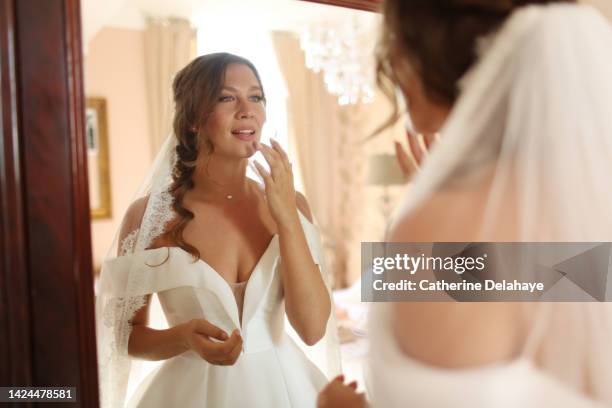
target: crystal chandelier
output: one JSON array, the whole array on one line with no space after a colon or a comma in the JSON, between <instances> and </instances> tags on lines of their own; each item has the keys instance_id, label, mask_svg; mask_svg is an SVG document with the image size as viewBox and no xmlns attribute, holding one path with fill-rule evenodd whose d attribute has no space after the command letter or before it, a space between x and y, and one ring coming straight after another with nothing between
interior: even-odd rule
<instances>
[{"instance_id":1,"label":"crystal chandelier","mask_svg":"<svg viewBox=\"0 0 612 408\"><path fill-rule=\"evenodd\" d=\"M339 26L330 24L326 25L318 24L303 31L300 37L300 45L305 54L306 66L316 73L322 72L326 86L329 92L337 96L340 105L363 103L368 103L372 101L374 94L374 68L373 55L375 40L373 33L368 24L360 24L355 18L351 24Z\"/></svg>"}]
</instances>

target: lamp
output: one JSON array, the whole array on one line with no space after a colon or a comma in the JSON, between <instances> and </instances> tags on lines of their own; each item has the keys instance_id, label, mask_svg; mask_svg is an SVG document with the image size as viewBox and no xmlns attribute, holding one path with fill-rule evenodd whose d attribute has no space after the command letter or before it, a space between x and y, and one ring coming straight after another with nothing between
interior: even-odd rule
<instances>
[{"instance_id":1,"label":"lamp","mask_svg":"<svg viewBox=\"0 0 612 408\"><path fill-rule=\"evenodd\" d=\"M381 198L381 210L385 220L389 219L392 210L391 205L391 200L389 192L389 186L402 185L406 184L406 179L400 168L399 164L395 155L383 153L371 155L369 159L369 167L367 179L367 184L374 186L383 186L383 194Z\"/></svg>"}]
</instances>

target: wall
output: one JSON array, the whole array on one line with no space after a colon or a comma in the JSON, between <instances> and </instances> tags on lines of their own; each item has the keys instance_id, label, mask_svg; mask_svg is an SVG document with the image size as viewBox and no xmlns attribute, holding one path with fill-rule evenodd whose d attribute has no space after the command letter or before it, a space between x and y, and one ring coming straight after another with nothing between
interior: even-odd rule
<instances>
[{"instance_id":1,"label":"wall","mask_svg":"<svg viewBox=\"0 0 612 408\"><path fill-rule=\"evenodd\" d=\"M95 268L99 266L111 244L122 217L149 168L151 159L148 135L144 62L144 32L139 30L105 27L88 44L85 62L85 96L106 98L108 123L109 151L109 161L112 202L112 219L92 220L92 242Z\"/></svg>"}]
</instances>

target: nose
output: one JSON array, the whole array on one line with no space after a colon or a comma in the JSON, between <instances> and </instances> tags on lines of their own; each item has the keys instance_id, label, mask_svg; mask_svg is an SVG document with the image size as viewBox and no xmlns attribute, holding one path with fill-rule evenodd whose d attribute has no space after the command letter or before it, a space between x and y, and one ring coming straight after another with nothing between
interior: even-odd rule
<instances>
[{"instance_id":1,"label":"nose","mask_svg":"<svg viewBox=\"0 0 612 408\"><path fill-rule=\"evenodd\" d=\"M247 100L240 98L237 113L237 117L240 119L248 119L254 117L254 112L251 105Z\"/></svg>"}]
</instances>

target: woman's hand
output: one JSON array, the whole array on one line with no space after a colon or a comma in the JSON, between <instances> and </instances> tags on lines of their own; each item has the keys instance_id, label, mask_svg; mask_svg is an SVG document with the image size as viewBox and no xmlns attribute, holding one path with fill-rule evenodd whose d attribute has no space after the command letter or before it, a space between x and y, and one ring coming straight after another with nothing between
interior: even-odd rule
<instances>
[{"instance_id":1,"label":"woman's hand","mask_svg":"<svg viewBox=\"0 0 612 408\"><path fill-rule=\"evenodd\" d=\"M407 130L406 131L406 135L410 153L407 152L402 146L400 142L395 141L395 148L396 156L402 172L407 180L412 174L421 167L422 163L434 142L439 138L438 134L425 135L415 134Z\"/></svg>"},{"instance_id":2,"label":"woman's hand","mask_svg":"<svg viewBox=\"0 0 612 408\"><path fill-rule=\"evenodd\" d=\"M256 148L261 151L270 168L271 172L269 174L262 165L256 162L254 163L259 174L262 178L265 184L265 190L267 201L271 214L278 225L283 226L299 221L296 204L296 195L293 178L292 166L286 153L276 141L271 140L272 147L259 143L256 144Z\"/></svg>"},{"instance_id":3,"label":"woman's hand","mask_svg":"<svg viewBox=\"0 0 612 408\"><path fill-rule=\"evenodd\" d=\"M366 408L365 394L356 392L357 384L356 382L349 383L348 385L344 385L344 376L340 375L330 382L319 394L317 401L317 408L333 408L337 407L350 408Z\"/></svg>"},{"instance_id":4,"label":"woman's hand","mask_svg":"<svg viewBox=\"0 0 612 408\"><path fill-rule=\"evenodd\" d=\"M243 342L238 330L234 330L230 337L221 329L204 319L194 319L189 322L184 324L181 329L183 341L187 348L194 351L210 364L219 365L233 365L237 360L242 350L242 344ZM220 341L211 340L216 339Z\"/></svg>"}]
</instances>

